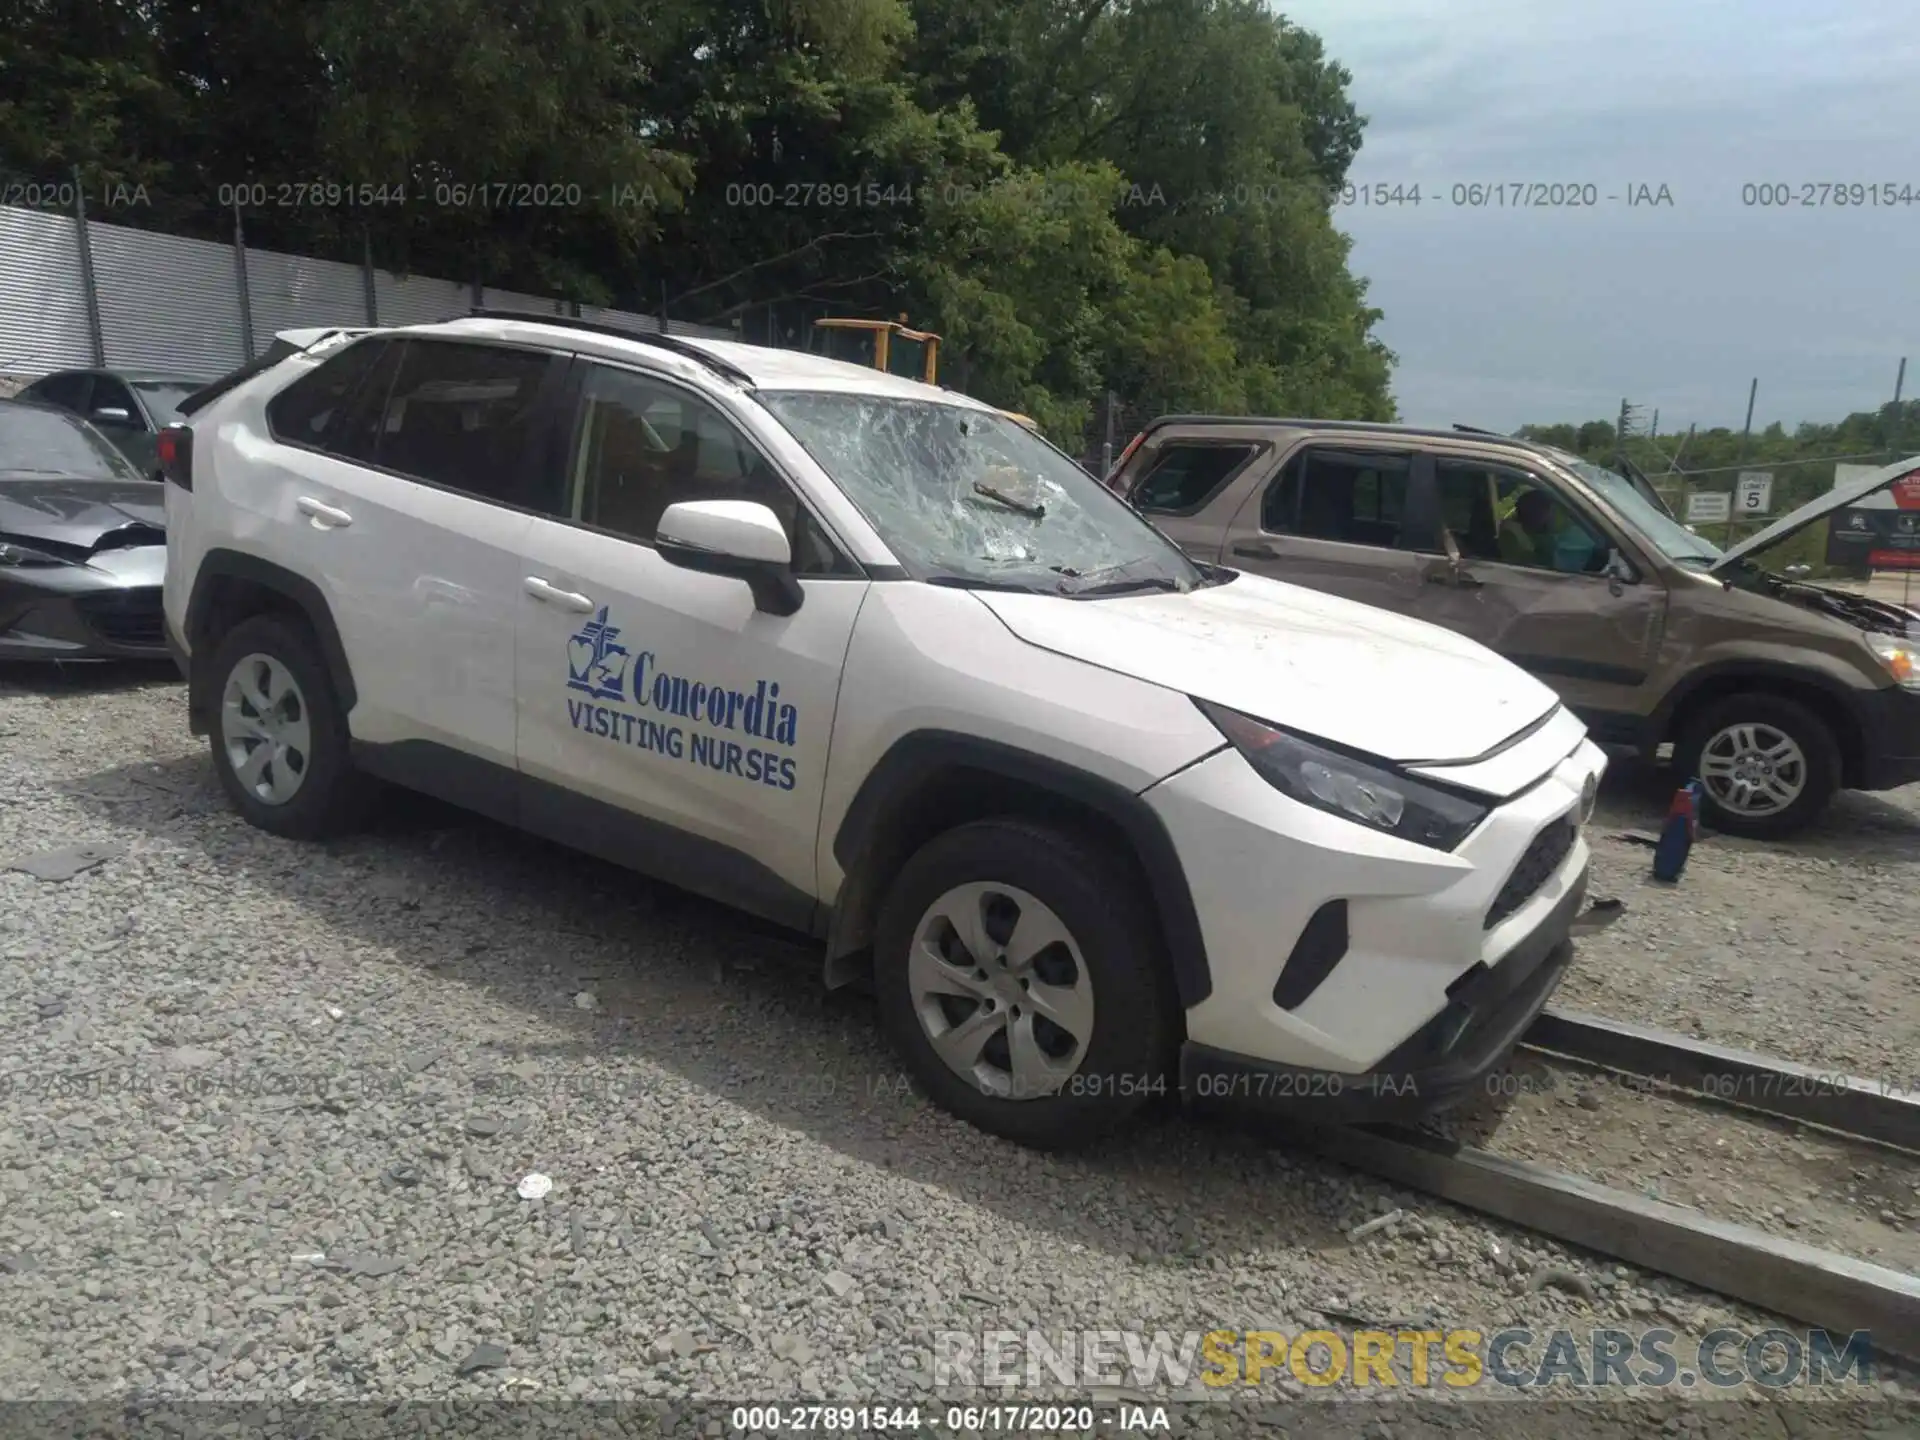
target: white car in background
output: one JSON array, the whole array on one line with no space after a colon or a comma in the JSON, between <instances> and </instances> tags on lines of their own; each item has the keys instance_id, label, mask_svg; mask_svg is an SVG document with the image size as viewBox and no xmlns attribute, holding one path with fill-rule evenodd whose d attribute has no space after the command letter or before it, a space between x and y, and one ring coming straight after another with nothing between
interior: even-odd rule
<instances>
[{"instance_id":1,"label":"white car in background","mask_svg":"<svg viewBox=\"0 0 1920 1440\"><path fill-rule=\"evenodd\" d=\"M990 407L945 390L796 352L616 332L560 318L481 316L427 326L327 336L194 398L187 424L165 434L168 630L223 786L248 821L284 837L313 838L354 824L377 780L414 788L809 932L822 942L827 983L872 982L884 1026L931 1097L984 1129L1038 1146L1089 1140L1160 1095L1303 1106L1343 1118L1434 1109L1467 1089L1503 1057L1563 974L1589 865L1583 829L1605 761L1552 691L1479 645L1416 620L1190 560L1075 463Z\"/></svg>"}]
</instances>

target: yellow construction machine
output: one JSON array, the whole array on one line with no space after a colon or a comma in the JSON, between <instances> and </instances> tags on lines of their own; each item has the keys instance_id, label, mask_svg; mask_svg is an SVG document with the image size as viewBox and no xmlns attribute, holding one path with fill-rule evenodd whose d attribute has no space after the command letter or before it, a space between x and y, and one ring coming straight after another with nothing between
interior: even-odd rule
<instances>
[{"instance_id":1,"label":"yellow construction machine","mask_svg":"<svg viewBox=\"0 0 1920 1440\"><path fill-rule=\"evenodd\" d=\"M931 385L937 385L940 335L910 328L903 314L896 320L832 317L815 320L816 350L832 357ZM1028 429L1037 432L1037 423L1029 417L1015 412L1001 412Z\"/></svg>"}]
</instances>

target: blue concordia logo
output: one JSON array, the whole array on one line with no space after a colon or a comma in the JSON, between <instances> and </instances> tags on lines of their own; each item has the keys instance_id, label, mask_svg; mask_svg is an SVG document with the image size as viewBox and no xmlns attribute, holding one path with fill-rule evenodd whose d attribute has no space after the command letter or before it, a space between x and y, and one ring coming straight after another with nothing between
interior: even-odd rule
<instances>
[{"instance_id":1,"label":"blue concordia logo","mask_svg":"<svg viewBox=\"0 0 1920 1440\"><path fill-rule=\"evenodd\" d=\"M801 713L794 704L781 698L779 681L757 678L749 691L723 681L693 679L661 669L655 652L615 643L622 630L609 622L609 608L603 607L568 642L568 687L589 699L567 698L569 724L576 730L789 793L798 782L794 755ZM764 743L750 744L711 731L730 732Z\"/></svg>"},{"instance_id":2,"label":"blue concordia logo","mask_svg":"<svg viewBox=\"0 0 1920 1440\"><path fill-rule=\"evenodd\" d=\"M568 641L569 673L568 688L581 691L596 699L620 700L624 698L624 682L629 657L626 648L613 642L621 631L608 623L609 609L603 605L593 619Z\"/></svg>"}]
</instances>

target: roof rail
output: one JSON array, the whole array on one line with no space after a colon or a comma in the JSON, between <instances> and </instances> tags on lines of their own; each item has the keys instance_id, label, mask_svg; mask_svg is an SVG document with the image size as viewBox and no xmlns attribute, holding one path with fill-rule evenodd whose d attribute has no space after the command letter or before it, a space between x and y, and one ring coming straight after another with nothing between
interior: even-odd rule
<instances>
[{"instance_id":1,"label":"roof rail","mask_svg":"<svg viewBox=\"0 0 1920 1440\"><path fill-rule=\"evenodd\" d=\"M549 325L633 341L665 350L691 360L726 378L750 388L754 385L753 377L739 367L697 346L668 335L633 330L572 316L488 308L474 308L469 313L469 317Z\"/></svg>"},{"instance_id":2,"label":"roof rail","mask_svg":"<svg viewBox=\"0 0 1920 1440\"><path fill-rule=\"evenodd\" d=\"M1468 425L1456 422L1451 427L1454 431L1505 439L1511 439L1511 436L1482 427Z\"/></svg>"}]
</instances>

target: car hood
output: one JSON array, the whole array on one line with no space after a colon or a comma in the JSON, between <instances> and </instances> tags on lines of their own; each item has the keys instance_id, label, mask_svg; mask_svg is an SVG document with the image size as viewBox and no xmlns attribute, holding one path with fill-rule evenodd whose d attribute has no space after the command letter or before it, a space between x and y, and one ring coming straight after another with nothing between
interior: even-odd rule
<instances>
[{"instance_id":1,"label":"car hood","mask_svg":"<svg viewBox=\"0 0 1920 1440\"><path fill-rule=\"evenodd\" d=\"M1367 605L1243 573L1230 582L1180 594L1157 592L1087 601L1002 591L975 593L1018 637L1034 645L1222 705L1288 729L1402 764L1465 760L1482 755L1552 711L1560 702L1553 691L1492 651L1453 632Z\"/></svg>"},{"instance_id":2,"label":"car hood","mask_svg":"<svg viewBox=\"0 0 1920 1440\"><path fill-rule=\"evenodd\" d=\"M0 536L92 549L111 532L132 528L164 531L163 486L154 482L42 476L11 476L0 472Z\"/></svg>"},{"instance_id":3,"label":"car hood","mask_svg":"<svg viewBox=\"0 0 1920 1440\"><path fill-rule=\"evenodd\" d=\"M1834 511L1858 504L1862 500L1909 477L1920 477L1920 455L1896 462L1864 476L1849 485L1834 488L1816 497L1725 552L1710 569L1709 573L1720 573L1745 559L1773 546Z\"/></svg>"}]
</instances>

